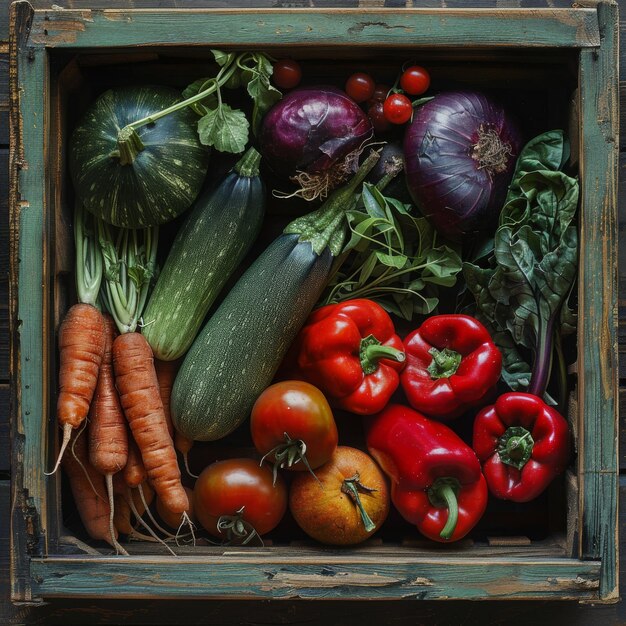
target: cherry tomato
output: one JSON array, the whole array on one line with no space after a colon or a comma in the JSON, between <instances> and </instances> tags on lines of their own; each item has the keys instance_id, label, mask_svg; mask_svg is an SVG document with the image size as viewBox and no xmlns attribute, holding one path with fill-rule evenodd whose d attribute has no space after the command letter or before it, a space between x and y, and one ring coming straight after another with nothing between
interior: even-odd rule
<instances>
[{"instance_id":1,"label":"cherry tomato","mask_svg":"<svg viewBox=\"0 0 626 626\"><path fill-rule=\"evenodd\" d=\"M193 496L193 505L196 518L209 533L224 540L243 541L255 532L260 536L269 532L280 522L286 510L287 504L287 490L284 482L279 475L275 483L271 469L249 458L221 460L205 468L196 481ZM229 527L239 531L242 527L245 531L244 537L237 537L235 532L229 532ZM218 530L218 522L222 530Z\"/></svg>"},{"instance_id":2,"label":"cherry tomato","mask_svg":"<svg viewBox=\"0 0 626 626\"><path fill-rule=\"evenodd\" d=\"M337 545L349 545L358 543L370 537L384 522L388 514L390 497L386 479L383 473L371 457L357 449L344 446L339 446L328 463L316 471L317 479L309 474L300 474L295 477L290 487L289 504L291 513L298 524L309 536L323 543ZM362 512L358 504L357 499L363 507Z\"/></svg>"},{"instance_id":3,"label":"cherry tomato","mask_svg":"<svg viewBox=\"0 0 626 626\"><path fill-rule=\"evenodd\" d=\"M297 471L304 471L318 468L330 459L337 446L338 440L338 433L332 411L323 393L316 387L304 381L288 380L277 383L265 389L254 404L251 415L251 432L253 441L258 452L280 467Z\"/></svg>"},{"instance_id":4,"label":"cherry tomato","mask_svg":"<svg viewBox=\"0 0 626 626\"><path fill-rule=\"evenodd\" d=\"M382 84L376 84L374 92L370 100L370 103L373 103L377 101L384 102L390 90L389 86Z\"/></svg>"},{"instance_id":5,"label":"cherry tomato","mask_svg":"<svg viewBox=\"0 0 626 626\"><path fill-rule=\"evenodd\" d=\"M412 115L413 108L410 100L405 95L397 93L393 93L385 101L383 106L384 116L390 123L397 124L403 124L409 121Z\"/></svg>"},{"instance_id":6,"label":"cherry tomato","mask_svg":"<svg viewBox=\"0 0 626 626\"><path fill-rule=\"evenodd\" d=\"M278 60L273 66L272 81L279 89L290 89L295 87L300 83L302 76L302 71L300 65L297 61L289 59Z\"/></svg>"},{"instance_id":7,"label":"cherry tomato","mask_svg":"<svg viewBox=\"0 0 626 626\"><path fill-rule=\"evenodd\" d=\"M381 101L371 101L372 103L369 107L367 113L375 133L383 133L389 130L390 126L391 126L384 113L384 107L382 99Z\"/></svg>"},{"instance_id":8,"label":"cherry tomato","mask_svg":"<svg viewBox=\"0 0 626 626\"><path fill-rule=\"evenodd\" d=\"M370 99L374 93L375 89L375 83L372 77L365 73L360 72L351 75L347 80L345 86L345 90L348 96L358 103L364 102Z\"/></svg>"},{"instance_id":9,"label":"cherry tomato","mask_svg":"<svg viewBox=\"0 0 626 626\"><path fill-rule=\"evenodd\" d=\"M407 68L400 77L400 86L404 92L413 95L420 95L427 91L430 84L430 76L426 69L418 65Z\"/></svg>"}]
</instances>

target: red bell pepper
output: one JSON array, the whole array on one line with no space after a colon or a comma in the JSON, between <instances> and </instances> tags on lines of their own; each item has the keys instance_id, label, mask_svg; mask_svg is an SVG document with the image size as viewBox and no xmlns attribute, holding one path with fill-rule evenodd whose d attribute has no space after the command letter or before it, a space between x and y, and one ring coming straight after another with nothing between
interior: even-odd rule
<instances>
[{"instance_id":1,"label":"red bell pepper","mask_svg":"<svg viewBox=\"0 0 626 626\"><path fill-rule=\"evenodd\" d=\"M502 394L493 405L483 409L475 418L473 436L473 447L483 466L483 471L490 491L497 498L518 502L526 502L537 497L557 475L564 471L569 458L569 434L567 421L556 411L535 395L519 392Z\"/></svg>"},{"instance_id":2,"label":"red bell pepper","mask_svg":"<svg viewBox=\"0 0 626 626\"><path fill-rule=\"evenodd\" d=\"M402 386L411 405L429 417L445 420L457 417L470 408L487 403L501 374L502 360L501 354L483 325L475 319L465 315L452 314L432 316L404 339L407 362L401 377Z\"/></svg>"},{"instance_id":3,"label":"red bell pepper","mask_svg":"<svg viewBox=\"0 0 626 626\"><path fill-rule=\"evenodd\" d=\"M488 491L476 453L446 425L429 419L408 407L390 404L384 411L374 418L368 428L367 445L369 452L378 462L391 480L391 498L396 508L405 519L416 526L421 533L432 540L443 542L451 542L462 538L472 529L482 516L487 504Z\"/></svg>"},{"instance_id":4,"label":"red bell pepper","mask_svg":"<svg viewBox=\"0 0 626 626\"><path fill-rule=\"evenodd\" d=\"M321 390L332 405L360 415L374 414L383 409L399 385L399 371L404 365L405 358L404 347L394 328L391 318L378 303L365 299L355 299L336 304L324 306L314 311L292 345L282 368L281 376L305 380Z\"/></svg>"}]
</instances>

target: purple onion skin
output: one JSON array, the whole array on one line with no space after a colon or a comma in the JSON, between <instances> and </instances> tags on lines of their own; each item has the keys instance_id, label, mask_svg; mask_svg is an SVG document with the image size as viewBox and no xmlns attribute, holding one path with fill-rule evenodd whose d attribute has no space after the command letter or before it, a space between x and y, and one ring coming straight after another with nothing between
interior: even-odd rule
<instances>
[{"instance_id":1,"label":"purple onion skin","mask_svg":"<svg viewBox=\"0 0 626 626\"><path fill-rule=\"evenodd\" d=\"M483 94L476 92L443 92L416 110L404 139L405 168L407 185L414 201L420 210L444 236L457 241L476 232L495 229L515 167L516 160L522 146L521 135L516 124L502 107ZM494 172L482 166L471 154L478 141L481 128L495 131L501 141L510 146L510 154L506 156L502 171Z\"/></svg>"},{"instance_id":2,"label":"purple onion skin","mask_svg":"<svg viewBox=\"0 0 626 626\"><path fill-rule=\"evenodd\" d=\"M278 175L288 177L299 171L316 173L324 171L359 147L374 134L368 117L358 105L342 91L333 87L320 86L301 88L290 92L265 115L259 138L260 151L269 167Z\"/></svg>"}]
</instances>

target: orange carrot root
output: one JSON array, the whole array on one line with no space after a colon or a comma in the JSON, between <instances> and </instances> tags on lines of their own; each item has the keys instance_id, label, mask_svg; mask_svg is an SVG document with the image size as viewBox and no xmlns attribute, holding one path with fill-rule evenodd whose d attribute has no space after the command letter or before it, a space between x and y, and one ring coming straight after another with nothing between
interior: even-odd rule
<instances>
[{"instance_id":1,"label":"orange carrot root","mask_svg":"<svg viewBox=\"0 0 626 626\"><path fill-rule=\"evenodd\" d=\"M109 527L110 511L109 501L106 495L105 479L89 462L87 450L87 436L74 434L72 438L73 450L74 454L63 455L62 463L64 470L68 476L76 507L85 528L90 537L97 540L102 540L113 545ZM113 539L117 539L117 533L113 532Z\"/></svg>"},{"instance_id":2,"label":"orange carrot root","mask_svg":"<svg viewBox=\"0 0 626 626\"><path fill-rule=\"evenodd\" d=\"M180 452L183 458L185 469L190 477L194 478L198 478L198 475L192 473L189 466L188 457L189 452L193 446L193 440L187 437L181 433L175 430L175 446L176 450Z\"/></svg>"},{"instance_id":3,"label":"orange carrot root","mask_svg":"<svg viewBox=\"0 0 626 626\"><path fill-rule=\"evenodd\" d=\"M71 436L72 429L77 429L86 419L96 387L105 347L105 329L103 315L93 305L80 303L72 306L67 313L59 329L59 348L60 354L59 377L59 391L57 403L57 420L63 431L63 439L59 454L51 474L56 472L63 457Z\"/></svg>"},{"instance_id":4,"label":"orange carrot root","mask_svg":"<svg viewBox=\"0 0 626 626\"><path fill-rule=\"evenodd\" d=\"M189 506L188 499L181 482L181 476L173 441L169 435L153 361L152 350L144 337L138 333L125 333L116 338L113 344L113 362L117 388L120 394L120 400L135 441L140 451L144 466L151 484L161 499L167 502L168 508L175 512L183 513Z\"/></svg>"},{"instance_id":5,"label":"orange carrot root","mask_svg":"<svg viewBox=\"0 0 626 626\"><path fill-rule=\"evenodd\" d=\"M105 476L109 501L111 508L110 525L112 541L118 553L126 554L125 550L116 541L113 534L115 507L113 493L113 475L125 467L128 457L128 441L126 420L123 414L115 384L112 368L112 344L117 334L115 323L111 315L104 315L105 331L105 346L95 393L91 403L89 414L90 425L89 430L89 458L92 466Z\"/></svg>"},{"instance_id":6,"label":"orange carrot root","mask_svg":"<svg viewBox=\"0 0 626 626\"><path fill-rule=\"evenodd\" d=\"M123 474L125 485L132 488L136 488L147 480L147 475L141 456L141 454L131 434L129 438L128 458L127 463L123 471Z\"/></svg>"},{"instance_id":7,"label":"orange carrot root","mask_svg":"<svg viewBox=\"0 0 626 626\"><path fill-rule=\"evenodd\" d=\"M158 359L154 359L154 365L159 387L162 403L170 437L174 438L174 429L171 417L170 405L172 389L178 369L182 363L182 359L171 361L163 361Z\"/></svg>"}]
</instances>

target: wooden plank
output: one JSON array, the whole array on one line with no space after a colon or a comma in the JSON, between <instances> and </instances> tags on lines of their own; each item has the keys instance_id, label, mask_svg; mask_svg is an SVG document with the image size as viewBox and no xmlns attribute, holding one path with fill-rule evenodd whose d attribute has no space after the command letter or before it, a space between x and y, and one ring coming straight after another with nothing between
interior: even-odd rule
<instances>
[{"instance_id":1,"label":"wooden plank","mask_svg":"<svg viewBox=\"0 0 626 626\"><path fill-rule=\"evenodd\" d=\"M185 604L185 625L190 626L209 624L341 624L345 626L361 626L365 623L406 625L423 624L506 624L510 626L526 626L530 622L545 624L598 624L614 626L626 623L626 603L602 606L588 606L571 603L552 603L493 601L487 604L472 602L393 602L348 602L327 599L323 601L235 602L212 600L198 600ZM47 604L39 606L12 606L8 600L7 582L8 570L8 525L0 524L0 623L9 626L25 624L63 624L67 626L90 624L96 625L116 623L165 625L180 622L181 605L175 602L90 599L51 599ZM9 491L7 481L0 482L0 520L8 519ZM626 511L626 476L620 484L620 505ZM626 540L626 516L622 516L620 538L623 547ZM626 591L626 580L622 585L622 596Z\"/></svg>"},{"instance_id":2,"label":"wooden plank","mask_svg":"<svg viewBox=\"0 0 626 626\"><path fill-rule=\"evenodd\" d=\"M617 4L601 4L597 10L604 38L600 51L580 51L580 88L581 136L586 139L581 144L580 172L582 181L579 310L579 404L583 428L579 432L580 528L580 547L583 558L600 558L602 562L601 595L604 599L617 598L617 490L618 376L617 353L617 251L618 91L618 78L616 74L618 50Z\"/></svg>"},{"instance_id":3,"label":"wooden plank","mask_svg":"<svg viewBox=\"0 0 626 626\"><path fill-rule=\"evenodd\" d=\"M600 565L597 561L510 559L504 560L463 558L452 560L438 559L361 557L357 561L344 553L333 554L332 559L296 557L273 560L261 557L255 558L205 557L199 558L177 557L174 568L171 558L130 558L92 557L36 559L31 562L33 594L39 597L94 597L179 599L183 598L292 599L309 598L376 599L440 599L452 596L459 599L597 599L598 595Z\"/></svg>"},{"instance_id":4,"label":"wooden plank","mask_svg":"<svg viewBox=\"0 0 626 626\"><path fill-rule=\"evenodd\" d=\"M424 9L416 8L391 11L362 9L332 9L322 12L305 9L297 11L281 9L256 10L244 12L236 10L155 10L49 11L38 12L30 37L30 44L64 48L78 46L101 48L154 45L271 46L281 45L378 46L426 47L431 48L466 46L516 48L543 47L597 47L600 42L596 9L483 10L475 9Z\"/></svg>"},{"instance_id":5,"label":"wooden plank","mask_svg":"<svg viewBox=\"0 0 626 626\"><path fill-rule=\"evenodd\" d=\"M28 555L42 552L44 533L40 524L41 519L45 520L47 511L45 471L48 465L44 446L47 421L44 365L46 361L43 338L47 331L43 316L43 273L45 218L44 178L46 141L44 112L47 108L47 59L45 51L27 48L26 40L32 18L32 10L27 3L11 4L10 70L10 152L9 156L10 186L9 202L11 239L10 260L10 296L11 318L20 321L13 333L15 350L12 356L12 384L15 396L11 418L13 492L11 564L12 578L12 599L30 600Z\"/></svg>"},{"instance_id":6,"label":"wooden plank","mask_svg":"<svg viewBox=\"0 0 626 626\"><path fill-rule=\"evenodd\" d=\"M9 94L8 79L8 54L0 54L0 146L8 145L8 98Z\"/></svg>"},{"instance_id":7,"label":"wooden plank","mask_svg":"<svg viewBox=\"0 0 626 626\"><path fill-rule=\"evenodd\" d=\"M9 223L8 212L8 149L0 149L0 384L9 382L9 349L8 340L9 336L8 319L8 269L9 265L8 242L9 238L8 227ZM0 124L2 120L0 116Z\"/></svg>"},{"instance_id":8,"label":"wooden plank","mask_svg":"<svg viewBox=\"0 0 626 626\"><path fill-rule=\"evenodd\" d=\"M626 249L623 242L626 242L626 152L622 152L620 156L618 205L619 221L619 228L618 241L622 242L621 249L617 248L618 254L619 290L618 309L618 316L619 322L618 333L619 355L619 375L621 379L626 379ZM622 118L621 129L626 128L626 118ZM622 105L626 99L626 93L624 93Z\"/></svg>"},{"instance_id":9,"label":"wooden plank","mask_svg":"<svg viewBox=\"0 0 626 626\"><path fill-rule=\"evenodd\" d=\"M10 389L8 384L0 384L0 475L10 473L10 437L9 414L9 407ZM4 525L5 520L0 520L0 526Z\"/></svg>"}]
</instances>

